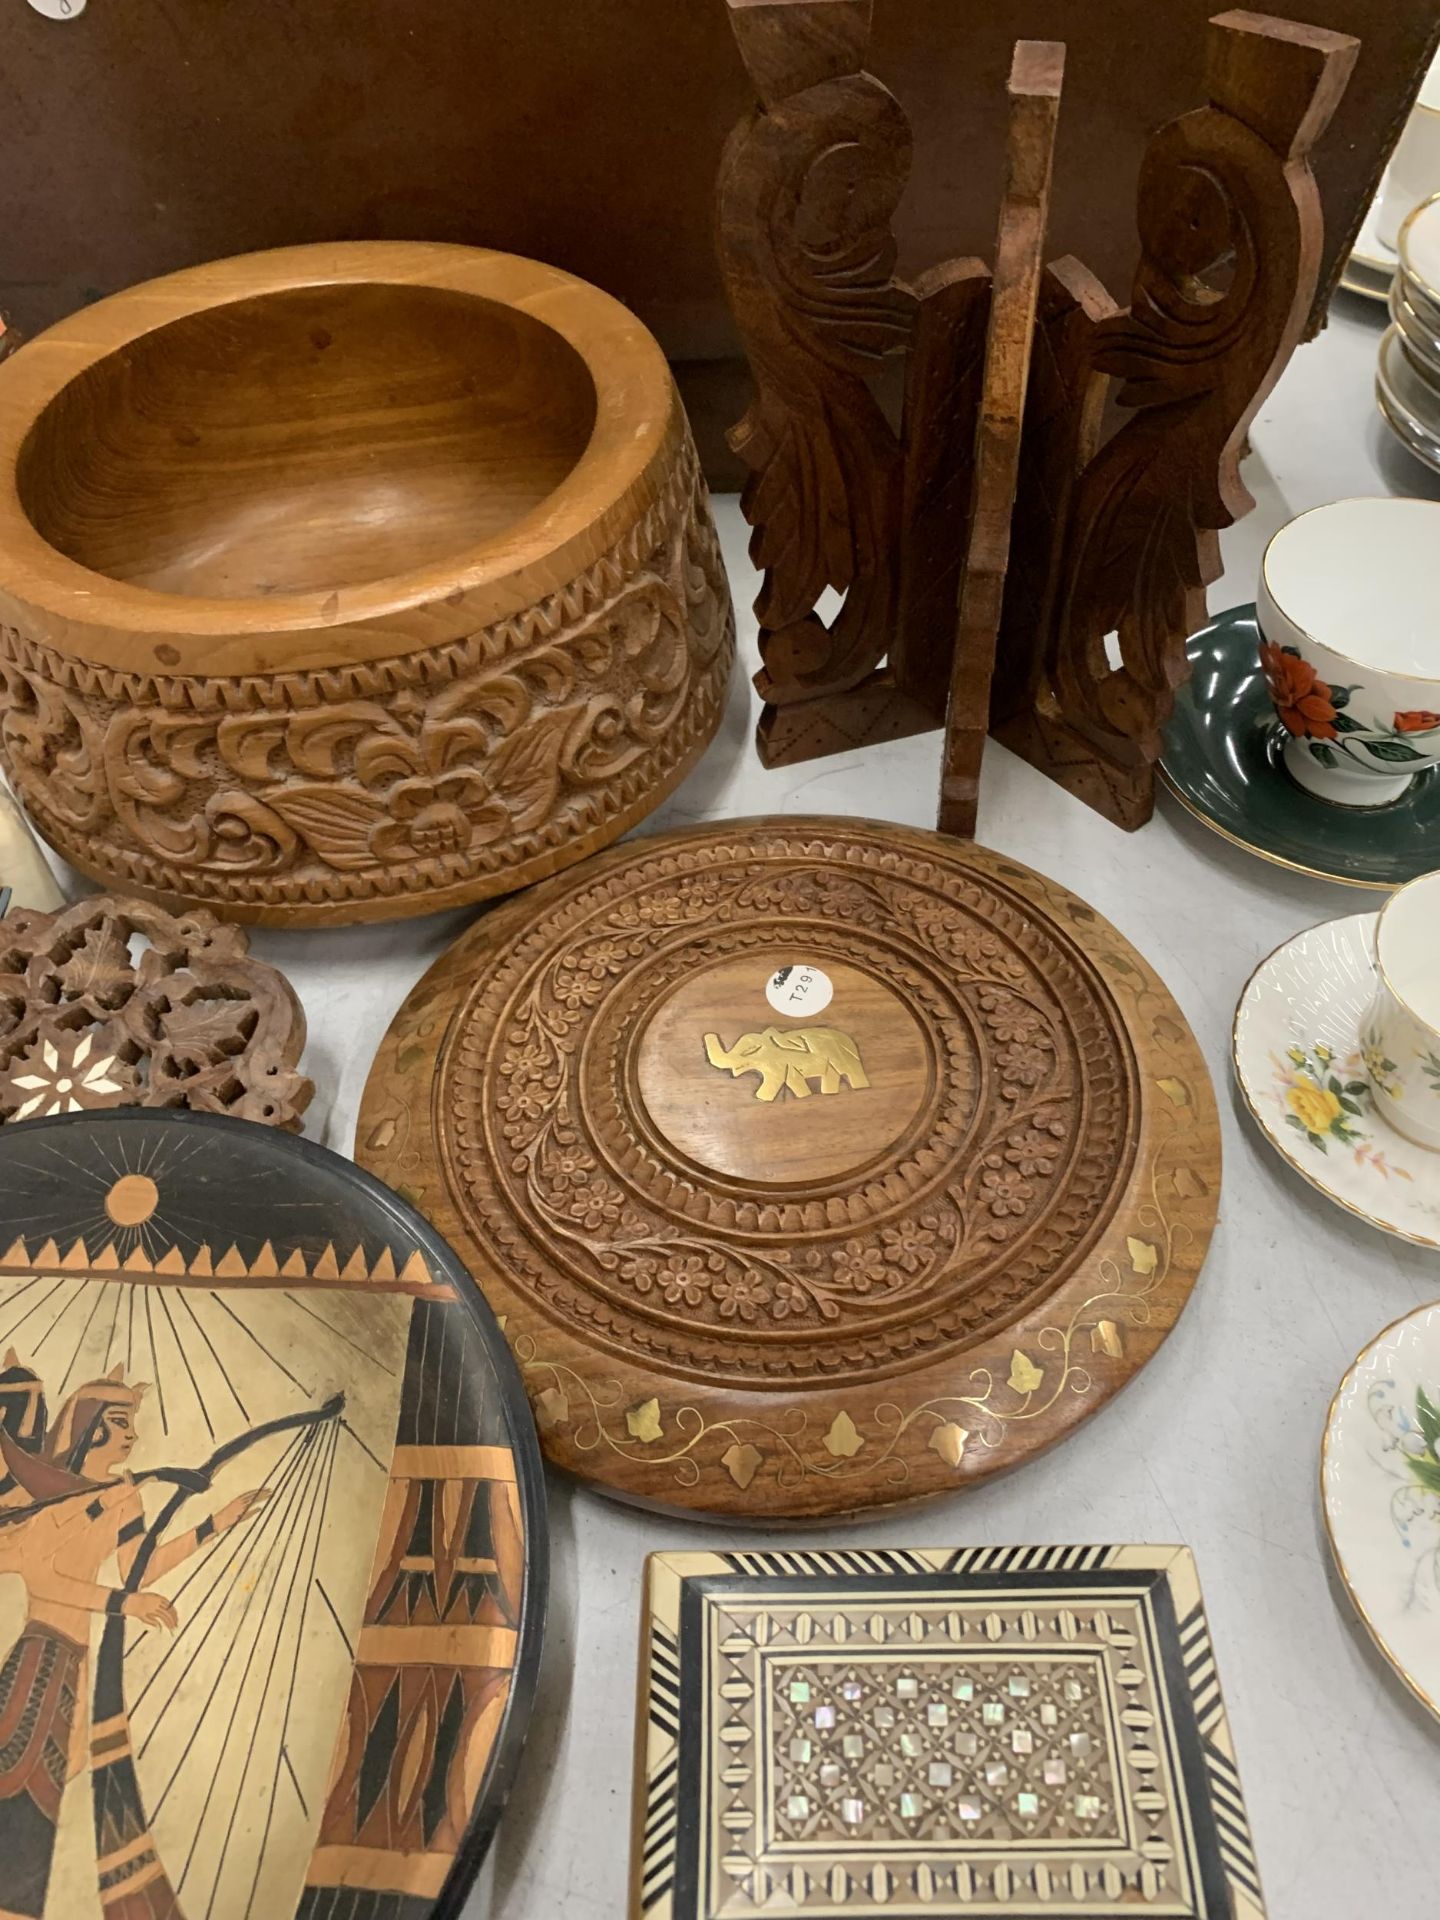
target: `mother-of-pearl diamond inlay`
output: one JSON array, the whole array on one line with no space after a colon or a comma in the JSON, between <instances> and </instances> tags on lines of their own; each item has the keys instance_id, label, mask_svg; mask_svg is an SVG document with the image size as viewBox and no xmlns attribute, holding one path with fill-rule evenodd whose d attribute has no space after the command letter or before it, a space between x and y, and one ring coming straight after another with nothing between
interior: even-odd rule
<instances>
[{"instance_id":1,"label":"mother-of-pearl diamond inlay","mask_svg":"<svg viewBox=\"0 0 1440 1920\"><path fill-rule=\"evenodd\" d=\"M798 1660L788 1650L760 1658L770 1723L763 1744L774 1757L768 1829L775 1841L817 1847L880 1839L919 1848L966 1841L1054 1843L1126 1840L1111 1732L1116 1711L1103 1662L1091 1654L971 1655L961 1664L948 1655L879 1667L840 1651Z\"/></svg>"}]
</instances>

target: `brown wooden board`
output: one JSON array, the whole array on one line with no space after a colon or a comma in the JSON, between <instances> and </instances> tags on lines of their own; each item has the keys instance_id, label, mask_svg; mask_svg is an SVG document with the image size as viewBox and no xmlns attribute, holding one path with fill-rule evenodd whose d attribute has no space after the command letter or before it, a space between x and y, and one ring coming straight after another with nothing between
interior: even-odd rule
<instances>
[{"instance_id":1,"label":"brown wooden board","mask_svg":"<svg viewBox=\"0 0 1440 1920\"><path fill-rule=\"evenodd\" d=\"M44 836L76 867L121 889L268 924L332 924L416 914L514 889L612 840L668 795L703 751L723 713L734 640L728 587L687 424L659 346L616 301L570 276L513 255L432 244L322 245L223 260L128 291L73 316L0 363L0 755L11 783Z\"/></svg>"},{"instance_id":2,"label":"brown wooden board","mask_svg":"<svg viewBox=\"0 0 1440 1920\"><path fill-rule=\"evenodd\" d=\"M924 706L933 724L943 725L972 502L976 424L983 390L990 295L990 271L981 260L968 258L947 263L915 283L918 307L914 341L907 362L904 414L906 459L900 589L890 661L896 683Z\"/></svg>"},{"instance_id":3,"label":"brown wooden board","mask_svg":"<svg viewBox=\"0 0 1440 1920\"><path fill-rule=\"evenodd\" d=\"M120 1106L187 1107L297 1131L315 1085L297 1069L307 1033L303 1009L287 979L249 954L247 935L200 910L179 919L146 902L98 894L54 913L14 906L0 923L0 1122Z\"/></svg>"},{"instance_id":4,"label":"brown wooden board","mask_svg":"<svg viewBox=\"0 0 1440 1920\"><path fill-rule=\"evenodd\" d=\"M906 366L901 435L901 499L893 552L882 556L883 593L862 593L867 629L866 660L885 660L848 689L793 699L763 669L756 684L769 700L757 725L757 748L765 766L785 765L935 729L943 724L970 501L975 427L983 369L990 273L979 260L962 258L924 275L914 284L915 318ZM827 386L823 373L819 387L792 386L772 397L783 414L794 408L811 433L825 433ZM833 499L826 508L833 522L846 524L846 509ZM753 545L768 552L765 524L757 524ZM747 492L746 511L755 514L764 501ZM762 654L780 659L762 628ZM813 515L818 503L801 496L802 511ZM858 554L861 565L871 565L868 553Z\"/></svg>"},{"instance_id":5,"label":"brown wooden board","mask_svg":"<svg viewBox=\"0 0 1440 1920\"><path fill-rule=\"evenodd\" d=\"M639 1708L630 1920L734 1920L781 1911L803 1920L885 1920L893 1914L1011 1914L1022 1920L1151 1912L1171 1920L1264 1920L1263 1895L1194 1559L1184 1546L1045 1545L658 1553L647 1560Z\"/></svg>"},{"instance_id":6,"label":"brown wooden board","mask_svg":"<svg viewBox=\"0 0 1440 1920\"><path fill-rule=\"evenodd\" d=\"M968 836L975 832L981 760L989 727L991 690L1010 543L1010 519L1020 472L1022 431L1035 315L1039 294L1065 58L1063 45L1023 40L1017 43L1008 86L1011 108L1005 178L990 290L985 365L976 429L969 524L947 705L938 815L940 831Z\"/></svg>"},{"instance_id":7,"label":"brown wooden board","mask_svg":"<svg viewBox=\"0 0 1440 1920\"><path fill-rule=\"evenodd\" d=\"M752 558L761 572L758 752L772 768L930 729L942 722L969 493L990 274L978 259L951 260L908 285L896 276L892 222L910 171L910 133L902 105L866 69L872 22L871 0L726 0L732 28L760 100L727 141L718 183L717 241L730 307L746 347L755 394L730 439L750 472L742 496ZM886 414L893 371L903 363L903 400L898 431Z\"/></svg>"},{"instance_id":8,"label":"brown wooden board","mask_svg":"<svg viewBox=\"0 0 1440 1920\"><path fill-rule=\"evenodd\" d=\"M532 1421L497 1324L457 1259L418 1215L343 1158L274 1131L211 1115L130 1111L67 1116L0 1130L0 1766L0 1857L7 1916L103 1914L109 1919L424 1920L458 1915L511 1785L536 1679L548 1568L543 1481Z\"/></svg>"},{"instance_id":9,"label":"brown wooden board","mask_svg":"<svg viewBox=\"0 0 1440 1920\"><path fill-rule=\"evenodd\" d=\"M95 297L179 267L244 250L318 240L411 238L469 242L539 255L606 288L635 310L676 360L712 477L739 484L722 432L743 408L744 375L714 253L711 213L715 170L726 135L755 98L720 0L628 0L583 7L570 0L392 0L359 9L349 0L205 0L204 6L132 6L96 0L71 21L53 21L16 0L7 12L0 72L0 122L5 128L6 216L0 254L0 308L29 335ZM989 251L1002 170L1005 71L1019 33L1068 42L1067 108L1057 156L1053 250L1080 255L1121 299L1136 258L1131 211L1140 156L1154 127L1192 105L1211 0L1167 0L1160 31L1153 0L1054 0L961 9L954 0L886 0L876 9L871 68L904 103L916 137L913 185L896 215L900 273L909 280L944 257ZM1432 0L1305 0L1297 16L1364 39L1355 79L1316 160L1327 231L1316 313L1319 317L1440 28Z\"/></svg>"},{"instance_id":10,"label":"brown wooden board","mask_svg":"<svg viewBox=\"0 0 1440 1920\"><path fill-rule=\"evenodd\" d=\"M1039 707L1053 720L1055 699L1047 690L1044 635L1048 634L1061 581L1057 562L1076 478L1092 459L1099 445L1109 379L1093 367L1091 352L1097 324L1119 311L1084 263L1066 257L1049 265L1042 276L1026 401L1025 446L1012 518L1011 537L1017 565L1007 574L990 714L993 735L1036 765L1043 762L1028 740L1033 710Z\"/></svg>"},{"instance_id":11,"label":"brown wooden board","mask_svg":"<svg viewBox=\"0 0 1440 1920\"><path fill-rule=\"evenodd\" d=\"M362 1103L355 1153L420 1207L467 1259L505 1321L553 1463L629 1500L753 1522L850 1512L960 1489L1061 1439L1151 1358L1195 1283L1218 1206L1219 1148L1214 1099L1202 1057L1177 1007L1145 961L1089 907L1051 881L977 847L889 825L806 818L743 821L633 842L490 913L416 986L379 1050Z\"/></svg>"}]
</instances>

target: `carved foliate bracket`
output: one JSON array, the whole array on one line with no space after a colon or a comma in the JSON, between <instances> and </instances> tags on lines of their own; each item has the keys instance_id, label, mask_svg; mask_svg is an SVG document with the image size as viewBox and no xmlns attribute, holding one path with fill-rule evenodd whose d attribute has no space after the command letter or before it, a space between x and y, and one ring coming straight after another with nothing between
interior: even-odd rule
<instances>
[{"instance_id":1,"label":"carved foliate bracket","mask_svg":"<svg viewBox=\"0 0 1440 1920\"><path fill-rule=\"evenodd\" d=\"M1207 45L1208 104L1159 128L1146 149L1139 182L1138 223L1142 251L1128 310L1119 312L1079 262L1063 261L1048 273L1026 423L1026 468L1012 537L1019 564L1007 598L1000 650L1012 667L1007 699L992 708L992 729L1008 744L1123 827L1141 826L1153 809L1154 770L1177 688L1187 676L1186 639L1206 618L1205 588L1220 572L1218 532L1254 505L1238 473L1247 427L1297 344L1314 295L1322 240L1321 206L1307 156L1342 94L1359 47L1354 38L1246 12L1230 12L1210 21ZM1099 422L1108 387L1129 418L1100 446ZM1015 665L1028 660L1030 682L1016 698Z\"/></svg>"},{"instance_id":2,"label":"carved foliate bracket","mask_svg":"<svg viewBox=\"0 0 1440 1920\"><path fill-rule=\"evenodd\" d=\"M923 593L905 567L907 516L917 512L928 530L940 522L952 547L963 537L965 503L953 483L943 393L967 357L977 365L984 321L984 271L967 261L913 288L896 279L892 219L910 172L909 123L894 96L863 67L870 33L870 0L789 0L787 5L728 0L732 28L762 103L732 134L721 165L718 201L719 252L728 295L749 355L757 395L730 440L750 471L741 503L753 530L750 554L765 578L756 607L761 626L761 756L774 765L935 727L943 714L943 677L908 669L897 627L923 625ZM887 358L910 351L904 425L896 432L877 392ZM818 608L828 588L844 598L828 625ZM943 610L943 635L953 618L953 592ZM967 447L973 400L962 425Z\"/></svg>"}]
</instances>

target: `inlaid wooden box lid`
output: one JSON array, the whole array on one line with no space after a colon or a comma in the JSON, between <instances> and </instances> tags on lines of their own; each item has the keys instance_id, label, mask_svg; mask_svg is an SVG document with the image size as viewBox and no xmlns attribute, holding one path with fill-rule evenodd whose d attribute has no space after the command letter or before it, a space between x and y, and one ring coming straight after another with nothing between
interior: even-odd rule
<instances>
[{"instance_id":1,"label":"inlaid wooden box lid","mask_svg":"<svg viewBox=\"0 0 1440 1920\"><path fill-rule=\"evenodd\" d=\"M552 1460L622 1496L708 1513L780 1518L846 1511L943 1492L1028 1456L1082 1420L1154 1353L1193 1285L1215 1217L1220 1163L1213 1093L1195 1041L1162 983L1113 928L1062 887L974 846L880 824L790 818L733 823L631 843L490 914L433 967L398 1015L373 1067L358 1126L357 1157L412 1198L460 1249L504 1319Z\"/></svg>"},{"instance_id":2,"label":"inlaid wooden box lid","mask_svg":"<svg viewBox=\"0 0 1440 1920\"><path fill-rule=\"evenodd\" d=\"M455 1256L411 1210L342 1157L255 1124L195 1113L127 1110L36 1120L0 1129L0 1577L0 1908L7 1914L227 1920L437 1920L459 1913L511 1784L534 1693L545 1600L547 1556L542 1466L527 1405L502 1335ZM76 1756L88 1779L60 1804Z\"/></svg>"},{"instance_id":3,"label":"inlaid wooden box lid","mask_svg":"<svg viewBox=\"0 0 1440 1920\"><path fill-rule=\"evenodd\" d=\"M1263 1898L1194 1560L1177 1546L1054 1547L659 1554L649 1559L638 1716L631 1920L731 1920L771 1912L849 1920L932 1913L1030 1920L1142 1913L1162 1920L1263 1920Z\"/></svg>"}]
</instances>

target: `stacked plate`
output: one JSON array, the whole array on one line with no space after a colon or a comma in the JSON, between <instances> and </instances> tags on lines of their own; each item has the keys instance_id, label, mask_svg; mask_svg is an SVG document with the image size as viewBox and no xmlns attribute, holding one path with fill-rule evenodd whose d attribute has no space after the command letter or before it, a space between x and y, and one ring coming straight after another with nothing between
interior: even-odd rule
<instances>
[{"instance_id":1,"label":"stacked plate","mask_svg":"<svg viewBox=\"0 0 1440 1920\"><path fill-rule=\"evenodd\" d=\"M1440 471L1440 197L1438 193L1416 207L1401 226L1398 242L1399 265L1388 296L1392 321L1381 341L1377 371L1377 398L1383 417L1408 450L1436 471Z\"/></svg>"}]
</instances>

